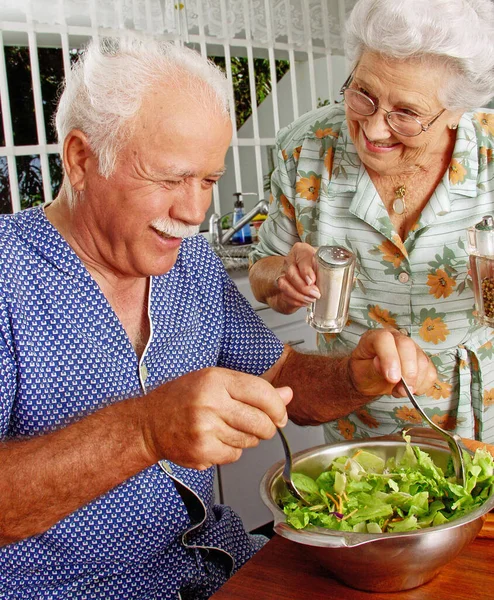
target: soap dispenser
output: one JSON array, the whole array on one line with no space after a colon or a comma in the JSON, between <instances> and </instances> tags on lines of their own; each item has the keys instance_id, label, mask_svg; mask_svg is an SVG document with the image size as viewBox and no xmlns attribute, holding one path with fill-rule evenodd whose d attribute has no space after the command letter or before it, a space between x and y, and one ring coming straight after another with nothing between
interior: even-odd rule
<instances>
[{"instance_id":1,"label":"soap dispenser","mask_svg":"<svg viewBox=\"0 0 494 600\"><path fill-rule=\"evenodd\" d=\"M250 224L246 223L244 226L234 233L231 239L231 243L237 245L245 245L253 243L250 231ZM234 203L233 220L233 227L235 228L236 224L244 217L244 206L241 192L233 193L236 198Z\"/></svg>"}]
</instances>

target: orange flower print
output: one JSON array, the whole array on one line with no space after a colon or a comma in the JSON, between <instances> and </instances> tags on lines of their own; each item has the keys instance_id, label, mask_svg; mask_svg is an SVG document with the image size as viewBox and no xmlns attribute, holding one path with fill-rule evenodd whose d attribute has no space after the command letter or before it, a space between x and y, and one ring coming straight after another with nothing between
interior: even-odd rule
<instances>
[{"instance_id":1,"label":"orange flower print","mask_svg":"<svg viewBox=\"0 0 494 600\"><path fill-rule=\"evenodd\" d=\"M324 164L327 170L330 177L331 177L333 165L334 151L332 147L327 150L324 161Z\"/></svg>"},{"instance_id":2,"label":"orange flower print","mask_svg":"<svg viewBox=\"0 0 494 600\"><path fill-rule=\"evenodd\" d=\"M487 163L491 163L494 158L494 152L492 148L480 147L479 152L480 156L485 156L486 158Z\"/></svg>"},{"instance_id":3,"label":"orange flower print","mask_svg":"<svg viewBox=\"0 0 494 600\"><path fill-rule=\"evenodd\" d=\"M479 371L479 367L478 358L474 355L472 354L470 363L472 372L477 372Z\"/></svg>"},{"instance_id":4,"label":"orange flower print","mask_svg":"<svg viewBox=\"0 0 494 600\"><path fill-rule=\"evenodd\" d=\"M269 204L272 204L274 201L274 197L272 193L270 193L269 198Z\"/></svg>"},{"instance_id":5,"label":"orange flower print","mask_svg":"<svg viewBox=\"0 0 494 600\"><path fill-rule=\"evenodd\" d=\"M360 421L370 428L376 428L379 426L379 422L373 417L370 414L365 408L360 408L362 409L357 410L355 414Z\"/></svg>"},{"instance_id":6,"label":"orange flower print","mask_svg":"<svg viewBox=\"0 0 494 600\"><path fill-rule=\"evenodd\" d=\"M474 116L481 126L485 133L489 135L494 136L494 114L484 113L476 113Z\"/></svg>"},{"instance_id":7,"label":"orange flower print","mask_svg":"<svg viewBox=\"0 0 494 600\"><path fill-rule=\"evenodd\" d=\"M431 416L431 420L443 429L448 430L455 430L457 422L455 417L446 414L442 415L436 415Z\"/></svg>"},{"instance_id":8,"label":"orange flower print","mask_svg":"<svg viewBox=\"0 0 494 600\"><path fill-rule=\"evenodd\" d=\"M483 397L483 403L485 407L486 407L490 406L494 404L494 388L489 389L491 390L484 390Z\"/></svg>"},{"instance_id":9,"label":"orange flower print","mask_svg":"<svg viewBox=\"0 0 494 600\"><path fill-rule=\"evenodd\" d=\"M320 128L315 132L315 136L320 139L324 138L329 136L337 138L338 134L331 128L326 128L324 129Z\"/></svg>"},{"instance_id":10,"label":"orange flower print","mask_svg":"<svg viewBox=\"0 0 494 600\"><path fill-rule=\"evenodd\" d=\"M452 293L453 289L456 285L456 281L452 278L442 269L437 269L434 274L428 274L427 285L430 287L429 294L434 295L437 300L442 297L447 298Z\"/></svg>"},{"instance_id":11,"label":"orange flower print","mask_svg":"<svg viewBox=\"0 0 494 600\"><path fill-rule=\"evenodd\" d=\"M463 182L465 178L467 172L464 166L455 159L454 158L451 162L449 169L449 177L451 185L456 185Z\"/></svg>"},{"instance_id":12,"label":"orange flower print","mask_svg":"<svg viewBox=\"0 0 494 600\"><path fill-rule=\"evenodd\" d=\"M323 333L323 336L326 343L330 343L336 339L338 334L334 333Z\"/></svg>"},{"instance_id":13,"label":"orange flower print","mask_svg":"<svg viewBox=\"0 0 494 600\"><path fill-rule=\"evenodd\" d=\"M286 162L288 159L288 155L285 149L282 149L282 156L284 161Z\"/></svg>"},{"instance_id":14,"label":"orange flower print","mask_svg":"<svg viewBox=\"0 0 494 600\"><path fill-rule=\"evenodd\" d=\"M421 424L422 420L421 416L415 408L411 408L406 406L397 407L394 412L396 418L402 421L414 424Z\"/></svg>"},{"instance_id":15,"label":"orange flower print","mask_svg":"<svg viewBox=\"0 0 494 600\"><path fill-rule=\"evenodd\" d=\"M403 255L397 247L396 247L391 241L387 240L377 247L381 252L383 256L383 260L386 262L392 263L395 268L399 267L403 259Z\"/></svg>"},{"instance_id":16,"label":"orange flower print","mask_svg":"<svg viewBox=\"0 0 494 600\"><path fill-rule=\"evenodd\" d=\"M447 326L440 317L435 318L427 317L424 321L419 331L419 334L422 339L427 342L431 342L435 344L445 341L450 332L449 331Z\"/></svg>"},{"instance_id":17,"label":"orange flower print","mask_svg":"<svg viewBox=\"0 0 494 600\"><path fill-rule=\"evenodd\" d=\"M397 234L393 234L392 237L391 241L394 245L404 257L408 256L407 251L401 239Z\"/></svg>"},{"instance_id":18,"label":"orange flower print","mask_svg":"<svg viewBox=\"0 0 494 600\"><path fill-rule=\"evenodd\" d=\"M280 197L280 203L282 207L282 211L290 220L294 220L295 216L295 210L293 206L288 200L285 195L281 194Z\"/></svg>"},{"instance_id":19,"label":"orange flower print","mask_svg":"<svg viewBox=\"0 0 494 600\"><path fill-rule=\"evenodd\" d=\"M298 233L300 239L303 240L303 235L304 237L305 232L304 228L300 221L297 221L296 224L297 233Z\"/></svg>"},{"instance_id":20,"label":"orange flower print","mask_svg":"<svg viewBox=\"0 0 494 600\"><path fill-rule=\"evenodd\" d=\"M309 177L305 177L296 182L296 191L301 197L311 201L317 201L319 194L320 183L320 178L315 175L310 175Z\"/></svg>"},{"instance_id":21,"label":"orange flower print","mask_svg":"<svg viewBox=\"0 0 494 600\"><path fill-rule=\"evenodd\" d=\"M352 440L354 436L355 430L355 425L348 419L339 419L337 422L339 431L342 436L347 440Z\"/></svg>"},{"instance_id":22,"label":"orange flower print","mask_svg":"<svg viewBox=\"0 0 494 600\"><path fill-rule=\"evenodd\" d=\"M431 397L439 401L442 398L447 398L451 395L452 385L444 381L436 380L429 390L426 392L427 396Z\"/></svg>"},{"instance_id":23,"label":"orange flower print","mask_svg":"<svg viewBox=\"0 0 494 600\"><path fill-rule=\"evenodd\" d=\"M396 328L396 320L392 317L387 309L382 309L377 305L369 305L368 315L370 319L379 323L385 326Z\"/></svg>"},{"instance_id":24,"label":"orange flower print","mask_svg":"<svg viewBox=\"0 0 494 600\"><path fill-rule=\"evenodd\" d=\"M293 157L295 161L298 161L302 147L303 146L297 146L293 151Z\"/></svg>"}]
</instances>

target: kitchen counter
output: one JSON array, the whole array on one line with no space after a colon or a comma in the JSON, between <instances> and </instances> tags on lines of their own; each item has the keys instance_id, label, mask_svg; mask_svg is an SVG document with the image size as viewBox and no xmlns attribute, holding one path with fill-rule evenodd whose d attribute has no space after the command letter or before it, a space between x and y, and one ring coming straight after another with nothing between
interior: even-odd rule
<instances>
[{"instance_id":1,"label":"kitchen counter","mask_svg":"<svg viewBox=\"0 0 494 600\"><path fill-rule=\"evenodd\" d=\"M302 545L290 541L276 535L213 596L211 600L302 600L440 600L444 599L463 600L492 600L494 596L494 539L478 537L457 557L440 571L430 582L411 590L389 593L366 592L351 588L336 581L317 563L312 560Z\"/></svg>"}]
</instances>

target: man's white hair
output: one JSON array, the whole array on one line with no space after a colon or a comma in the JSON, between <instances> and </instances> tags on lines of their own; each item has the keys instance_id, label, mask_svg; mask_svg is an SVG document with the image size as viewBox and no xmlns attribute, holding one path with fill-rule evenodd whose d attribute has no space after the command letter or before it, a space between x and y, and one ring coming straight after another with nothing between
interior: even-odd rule
<instances>
[{"instance_id":1,"label":"man's white hair","mask_svg":"<svg viewBox=\"0 0 494 600\"><path fill-rule=\"evenodd\" d=\"M71 130L79 129L87 136L91 149L97 158L100 173L108 179L114 171L118 153L130 135L144 97L153 87L166 86L184 91L206 105L215 107L227 117L229 110L229 87L226 77L218 67L193 50L181 46L131 34L125 34L120 38L107 38L91 41L72 69L61 96L55 118L58 140L61 145ZM64 187L70 202L74 201L75 195L66 177Z\"/></svg>"},{"instance_id":2,"label":"man's white hair","mask_svg":"<svg viewBox=\"0 0 494 600\"><path fill-rule=\"evenodd\" d=\"M451 75L445 89L439 91L439 97L446 109L453 110L468 110L485 105L494 95L494 0L359 0L350 15L346 29L346 55L356 64L364 51L369 50L397 60L416 58L433 62L442 61Z\"/></svg>"}]
</instances>

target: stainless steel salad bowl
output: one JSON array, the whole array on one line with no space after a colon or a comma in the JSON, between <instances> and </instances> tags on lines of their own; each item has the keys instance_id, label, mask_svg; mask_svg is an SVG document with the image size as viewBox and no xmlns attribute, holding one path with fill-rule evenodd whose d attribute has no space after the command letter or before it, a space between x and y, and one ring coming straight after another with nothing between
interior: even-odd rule
<instances>
[{"instance_id":1,"label":"stainless steel salad bowl","mask_svg":"<svg viewBox=\"0 0 494 600\"><path fill-rule=\"evenodd\" d=\"M263 501L273 514L276 533L294 542L305 545L308 552L337 579L354 588L370 591L387 592L409 589L422 585L434 577L441 568L459 554L463 548L473 540L481 529L486 513L494 508L494 496L490 497L481 507L447 524L413 531L371 534L331 530L319 527L297 530L285 523L285 514L278 504L278 499L283 493L285 484L282 478L284 461L281 460L270 468L262 479L260 490ZM385 460L404 450L406 444L402 437L397 435L317 447L296 453L293 457L293 470L316 478L336 457L350 454L361 448L377 454ZM444 441L423 436L428 434L419 433L418 436L412 435L411 443L429 454L437 466L445 470L450 454L448 447Z\"/></svg>"}]
</instances>

